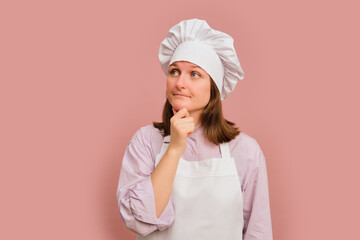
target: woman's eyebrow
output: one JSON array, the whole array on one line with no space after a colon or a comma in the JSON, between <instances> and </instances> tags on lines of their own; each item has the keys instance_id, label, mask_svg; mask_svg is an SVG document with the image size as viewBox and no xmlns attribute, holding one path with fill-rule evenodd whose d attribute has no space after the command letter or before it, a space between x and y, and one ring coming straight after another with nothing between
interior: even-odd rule
<instances>
[{"instance_id":1,"label":"woman's eyebrow","mask_svg":"<svg viewBox=\"0 0 360 240\"><path fill-rule=\"evenodd\" d=\"M174 67L178 67L176 63L171 64L169 67L174 66ZM192 68L200 68L201 69L199 66L195 65L191 65Z\"/></svg>"},{"instance_id":2,"label":"woman's eyebrow","mask_svg":"<svg viewBox=\"0 0 360 240\"><path fill-rule=\"evenodd\" d=\"M192 68L199 68L202 69L200 67L195 65L191 65Z\"/></svg>"}]
</instances>

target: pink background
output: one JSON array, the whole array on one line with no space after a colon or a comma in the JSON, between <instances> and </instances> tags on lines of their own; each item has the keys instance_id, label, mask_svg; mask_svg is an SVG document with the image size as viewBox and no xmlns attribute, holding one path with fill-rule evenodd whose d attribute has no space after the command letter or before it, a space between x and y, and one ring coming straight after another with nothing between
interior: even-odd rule
<instances>
[{"instance_id":1,"label":"pink background","mask_svg":"<svg viewBox=\"0 0 360 240\"><path fill-rule=\"evenodd\" d=\"M0 1L0 122L1 159L0 174L1 203L0 208L0 239L135 239L135 234L125 227L117 210L116 191L122 158L128 142L138 128L160 119L165 97L165 76L160 67L158 56L159 45L170 28L181 20L195 17L206 20L211 27L227 33L234 38L237 52L246 77L238 84L235 90L223 103L225 117L257 140L262 148L267 161L274 240L360 239L359 229L360 199L359 191L360 173L359 135L360 131L359 94L360 17L358 1L305 0L301 1L278 0L274 1L135 1L77 1Z\"/></svg>"}]
</instances>

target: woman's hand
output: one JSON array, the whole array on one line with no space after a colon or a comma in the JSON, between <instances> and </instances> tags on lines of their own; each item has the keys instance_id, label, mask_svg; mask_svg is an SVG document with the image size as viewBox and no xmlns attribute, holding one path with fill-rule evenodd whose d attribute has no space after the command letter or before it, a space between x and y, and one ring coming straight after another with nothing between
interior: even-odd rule
<instances>
[{"instance_id":1,"label":"woman's hand","mask_svg":"<svg viewBox=\"0 0 360 240\"><path fill-rule=\"evenodd\" d=\"M183 108L178 111L176 111L173 107L172 111L173 109L174 116L170 119L171 127L170 134L171 132L170 143L168 149L169 151L173 151L181 155L186 149L187 143L187 137L191 135L194 131L195 127L195 124L193 119L186 108Z\"/></svg>"}]
</instances>

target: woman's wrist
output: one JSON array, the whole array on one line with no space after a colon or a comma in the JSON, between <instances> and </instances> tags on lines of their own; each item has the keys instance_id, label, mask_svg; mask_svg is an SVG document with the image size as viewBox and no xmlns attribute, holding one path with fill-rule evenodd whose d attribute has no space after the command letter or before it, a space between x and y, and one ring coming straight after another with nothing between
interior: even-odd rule
<instances>
[{"instance_id":1,"label":"woman's wrist","mask_svg":"<svg viewBox=\"0 0 360 240\"><path fill-rule=\"evenodd\" d=\"M182 154L182 152L181 152L176 149L171 148L169 147L166 152L165 154L166 154L171 158L180 159L180 158Z\"/></svg>"}]
</instances>

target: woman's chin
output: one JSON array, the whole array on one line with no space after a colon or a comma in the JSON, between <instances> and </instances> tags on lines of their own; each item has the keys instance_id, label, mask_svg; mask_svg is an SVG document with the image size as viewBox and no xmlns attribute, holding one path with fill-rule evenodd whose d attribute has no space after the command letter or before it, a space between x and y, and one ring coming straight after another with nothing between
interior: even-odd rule
<instances>
[{"instance_id":1,"label":"woman's chin","mask_svg":"<svg viewBox=\"0 0 360 240\"><path fill-rule=\"evenodd\" d=\"M184 107L188 109L188 104L181 103L176 101L176 103L175 101L172 105L174 109L178 111L183 108L184 108Z\"/></svg>"}]
</instances>

